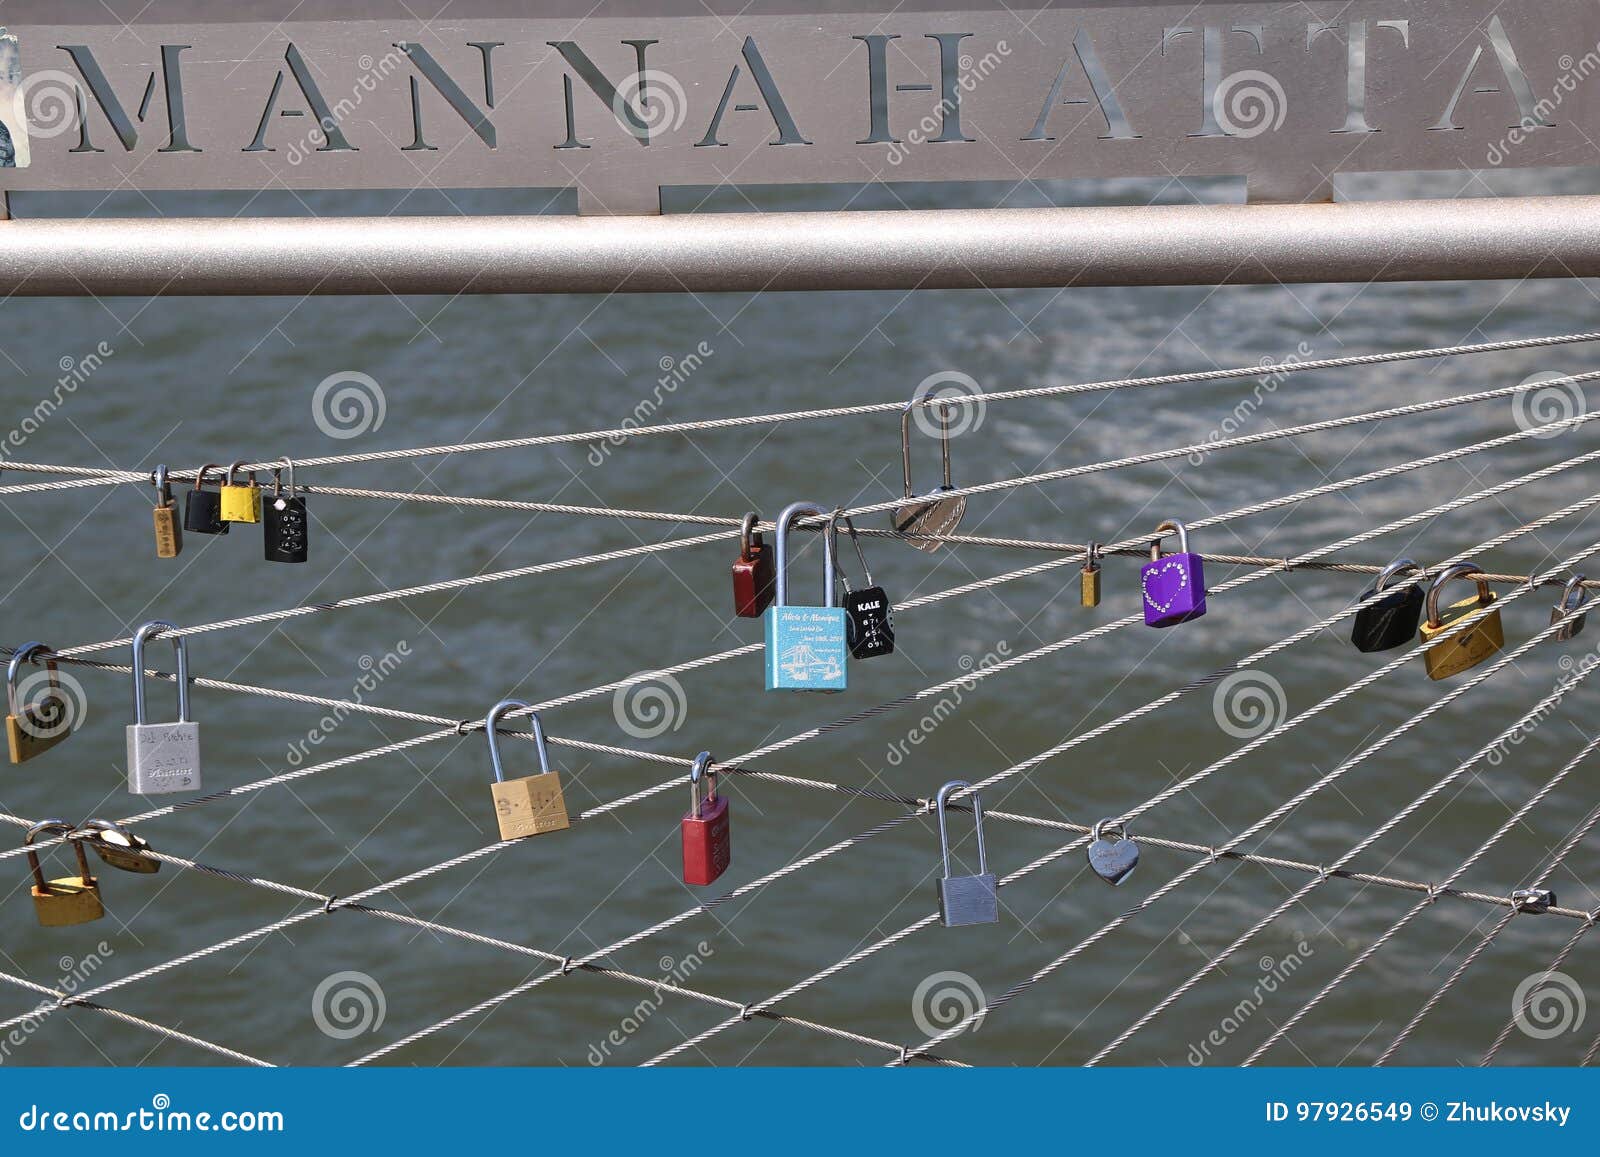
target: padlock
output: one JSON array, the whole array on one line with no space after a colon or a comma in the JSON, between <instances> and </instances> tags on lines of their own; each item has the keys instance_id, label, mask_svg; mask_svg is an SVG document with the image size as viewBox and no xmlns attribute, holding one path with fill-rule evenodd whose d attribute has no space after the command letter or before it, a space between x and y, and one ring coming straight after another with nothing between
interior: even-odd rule
<instances>
[{"instance_id":1,"label":"padlock","mask_svg":"<svg viewBox=\"0 0 1600 1157\"><path fill-rule=\"evenodd\" d=\"M772 603L774 596L774 571L772 553L763 540L762 535L754 530L760 516L753 511L745 514L741 528L741 547L739 556L732 568L734 598L736 613L739 617L759 618Z\"/></svg>"},{"instance_id":2,"label":"padlock","mask_svg":"<svg viewBox=\"0 0 1600 1157\"><path fill-rule=\"evenodd\" d=\"M891 511L891 522L894 530L905 536L952 534L963 517L967 502L966 495L940 496L953 489L949 432L952 419L949 404L941 403L935 407L940 421L943 484L924 496L915 495L912 481L909 428L913 409L924 401L915 396L902 412L901 426L904 502ZM908 545L926 552L935 552L943 545L940 541L907 537Z\"/></svg>"},{"instance_id":3,"label":"padlock","mask_svg":"<svg viewBox=\"0 0 1600 1157\"><path fill-rule=\"evenodd\" d=\"M807 514L827 515L829 510L813 502L795 502L784 509L777 519L775 534L775 603L764 612L765 656L765 689L770 690L837 692L846 689L848 652L844 610L835 606L836 567L831 536L823 534L824 569L823 606L790 606L787 600L787 565L789 528L794 518Z\"/></svg>"},{"instance_id":4,"label":"padlock","mask_svg":"<svg viewBox=\"0 0 1600 1157\"><path fill-rule=\"evenodd\" d=\"M551 770L542 724L537 713L529 714L541 771L537 774L507 781L503 772L496 730L499 719L512 708L529 708L531 704L515 699L505 699L495 705L488 714L485 724L495 781L491 786L501 840L510 840L569 828L569 819L558 771Z\"/></svg>"},{"instance_id":5,"label":"padlock","mask_svg":"<svg viewBox=\"0 0 1600 1157\"><path fill-rule=\"evenodd\" d=\"M969 781L954 780L941 787L936 798L936 808L941 845L943 874L936 882L941 918L946 927L998 922L998 905L996 876L988 871L982 824L982 805L978 793L974 790L970 796L974 815L978 862L978 875L952 876L946 813L949 796L956 790L973 787Z\"/></svg>"},{"instance_id":6,"label":"padlock","mask_svg":"<svg viewBox=\"0 0 1600 1157\"><path fill-rule=\"evenodd\" d=\"M1409 642L1418 628L1425 598L1420 582L1413 581L1361 607L1354 617L1350 639L1359 651L1368 653L1389 650ZM1372 585L1357 596L1357 603L1363 602L1386 590L1400 575L1414 571L1420 580L1427 578L1425 569L1409 558L1396 558L1381 571Z\"/></svg>"},{"instance_id":7,"label":"padlock","mask_svg":"<svg viewBox=\"0 0 1600 1157\"><path fill-rule=\"evenodd\" d=\"M1180 523L1169 519L1158 526L1150 550L1150 561L1141 566L1141 580L1145 621L1147 626L1160 628L1178 624L1204 616L1206 591L1202 557L1189 551L1186 528ZM1179 540L1179 552L1168 555L1161 555L1161 535L1169 531L1175 532Z\"/></svg>"},{"instance_id":8,"label":"padlock","mask_svg":"<svg viewBox=\"0 0 1600 1157\"><path fill-rule=\"evenodd\" d=\"M710 766L712 755L707 751L696 756L690 771L691 809L680 821L684 882L696 886L711 885L731 864L731 841L728 797L718 793L716 786L717 772ZM702 779L705 785L703 796Z\"/></svg>"},{"instance_id":9,"label":"padlock","mask_svg":"<svg viewBox=\"0 0 1600 1157\"><path fill-rule=\"evenodd\" d=\"M1085 561L1080 573L1080 591L1081 605L1085 607L1097 607L1101 601L1101 544L1091 541L1087 546Z\"/></svg>"},{"instance_id":10,"label":"padlock","mask_svg":"<svg viewBox=\"0 0 1600 1157\"><path fill-rule=\"evenodd\" d=\"M1422 643L1429 643L1441 636L1463 618L1481 609L1489 607L1497 600L1479 568L1469 560L1446 566L1431 584L1426 597L1426 620L1419 629ZM1497 606L1469 628L1447 639L1425 652L1425 668L1430 679L1439 680L1458 674L1477 665L1501 649L1505 643L1500 613ZM1441 612L1439 606L1439 595L1444 585L1454 579L1477 574L1477 594L1450 605Z\"/></svg>"},{"instance_id":11,"label":"padlock","mask_svg":"<svg viewBox=\"0 0 1600 1157\"><path fill-rule=\"evenodd\" d=\"M160 870L161 861L142 854L150 850L149 842L113 821L92 818L81 826L96 833L89 837L90 844L102 861L120 870L140 874L154 874Z\"/></svg>"},{"instance_id":12,"label":"padlock","mask_svg":"<svg viewBox=\"0 0 1600 1157\"><path fill-rule=\"evenodd\" d=\"M178 519L168 474L168 466L158 465L152 473L152 483L157 488L158 500L153 509L153 520L157 558L176 558L182 551L182 528Z\"/></svg>"},{"instance_id":13,"label":"padlock","mask_svg":"<svg viewBox=\"0 0 1600 1157\"><path fill-rule=\"evenodd\" d=\"M33 877L32 896L39 925L46 927L60 927L83 924L102 918L105 912L97 880L90 873L81 840L72 840L80 871L79 875L46 881L34 843L39 835L48 833L61 835L73 831L73 825L60 820L45 820L30 827L25 836L26 857Z\"/></svg>"},{"instance_id":14,"label":"padlock","mask_svg":"<svg viewBox=\"0 0 1600 1157\"><path fill-rule=\"evenodd\" d=\"M846 618L846 636L851 655L859 660L893 654L894 642L892 607L883 587L875 585L852 520L839 509L835 509L824 532L834 541L834 557L839 557L836 542L838 522L842 519L846 526L862 567L866 585L862 590L853 590L841 566L837 572L844 589L842 603Z\"/></svg>"},{"instance_id":15,"label":"padlock","mask_svg":"<svg viewBox=\"0 0 1600 1157\"><path fill-rule=\"evenodd\" d=\"M225 473L219 464L208 463L200 467L196 475L193 488L186 497L183 525L185 530L195 533L211 535L228 533L229 525L221 516L221 492L203 490L207 472L215 472L219 478L225 478Z\"/></svg>"},{"instance_id":16,"label":"padlock","mask_svg":"<svg viewBox=\"0 0 1600 1157\"><path fill-rule=\"evenodd\" d=\"M1513 890L1510 897L1512 908L1515 912L1530 914L1546 914L1550 908L1557 905L1556 893L1552 889L1542 888L1525 888Z\"/></svg>"},{"instance_id":17,"label":"padlock","mask_svg":"<svg viewBox=\"0 0 1600 1157\"><path fill-rule=\"evenodd\" d=\"M49 685L35 703L21 702L18 678L22 665L38 652L49 652L49 648L39 642L24 643L14 652L6 670L8 710L6 730L10 761L15 764L25 762L64 741L71 732L74 712L59 683L56 664L51 658L44 661Z\"/></svg>"},{"instance_id":18,"label":"padlock","mask_svg":"<svg viewBox=\"0 0 1600 1157\"><path fill-rule=\"evenodd\" d=\"M132 668L135 722L126 727L126 747L129 791L134 794L148 795L200 790L201 784L201 766L199 724L189 719L189 684L186 646L181 636L172 636L175 650L178 718L175 722L151 723L146 721L144 648L147 640L163 631L177 630L171 623L151 620L137 630L132 643Z\"/></svg>"},{"instance_id":19,"label":"padlock","mask_svg":"<svg viewBox=\"0 0 1600 1157\"><path fill-rule=\"evenodd\" d=\"M274 492L270 499L264 502L262 511L264 554L265 561L285 563L305 563L308 559L308 516L304 496L295 494L294 467L290 459L282 458L288 472L288 493L284 493L281 467L274 467Z\"/></svg>"},{"instance_id":20,"label":"padlock","mask_svg":"<svg viewBox=\"0 0 1600 1157\"><path fill-rule=\"evenodd\" d=\"M220 518L227 523L257 523L260 519L261 491L253 471L243 472L243 459L229 465L225 481L220 491ZM236 473L246 473L246 482L235 482Z\"/></svg>"},{"instance_id":21,"label":"padlock","mask_svg":"<svg viewBox=\"0 0 1600 1157\"><path fill-rule=\"evenodd\" d=\"M1558 601L1551 611L1551 624L1562 623L1549 637L1555 641L1568 641L1583 631L1587 614L1571 614L1589 602L1589 591L1583 587L1585 575L1575 574L1566 583Z\"/></svg>"},{"instance_id":22,"label":"padlock","mask_svg":"<svg viewBox=\"0 0 1600 1157\"><path fill-rule=\"evenodd\" d=\"M1085 854L1092 871L1103 880L1117 887L1130 876L1139 863L1140 853L1138 845L1126 835L1124 824L1118 820L1106 819L1095 824L1091 832L1091 841ZM1115 838L1109 838L1114 832Z\"/></svg>"}]
</instances>

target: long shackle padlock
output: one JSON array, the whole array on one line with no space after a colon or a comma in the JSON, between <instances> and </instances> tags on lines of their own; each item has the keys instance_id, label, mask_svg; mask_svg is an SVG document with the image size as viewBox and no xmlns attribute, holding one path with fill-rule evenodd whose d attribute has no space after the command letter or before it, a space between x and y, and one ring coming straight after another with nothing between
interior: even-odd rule
<instances>
[{"instance_id":1,"label":"long shackle padlock","mask_svg":"<svg viewBox=\"0 0 1600 1157\"><path fill-rule=\"evenodd\" d=\"M1165 520L1157 527L1150 547L1150 560L1141 567L1141 585L1146 626L1161 628L1202 617L1206 612L1206 590L1202 557L1189 551L1186 526L1174 520ZM1179 541L1179 552L1168 555L1161 554L1161 535L1175 532Z\"/></svg>"},{"instance_id":2,"label":"long shackle padlock","mask_svg":"<svg viewBox=\"0 0 1600 1157\"><path fill-rule=\"evenodd\" d=\"M570 823L558 771L551 769L544 731L540 718L527 702L509 698L496 703L484 720L494 777L491 788L501 840L508 840L566 829ZM503 771L496 726L508 710L528 709L540 770L538 774L507 780Z\"/></svg>"},{"instance_id":3,"label":"long shackle padlock","mask_svg":"<svg viewBox=\"0 0 1600 1157\"><path fill-rule=\"evenodd\" d=\"M33 882L31 892L37 920L43 927L61 927L81 924L100 919L105 913L98 882L90 872L81 840L72 840L79 867L79 876L46 880L35 846L36 838L45 833L63 835L73 832L73 825L57 818L34 824L25 833L24 847Z\"/></svg>"},{"instance_id":4,"label":"long shackle padlock","mask_svg":"<svg viewBox=\"0 0 1600 1157\"><path fill-rule=\"evenodd\" d=\"M981 800L977 791L971 791L977 845L978 871L977 875L953 876L952 871L946 813L949 798L956 790L973 788L969 781L953 780L941 787L935 801L942 856L943 874L936 883L942 921L946 927L998 922L997 877L987 869Z\"/></svg>"},{"instance_id":5,"label":"long shackle padlock","mask_svg":"<svg viewBox=\"0 0 1600 1157\"><path fill-rule=\"evenodd\" d=\"M169 470L166 465L157 465L152 472L151 481L157 492L157 502L153 509L153 525L157 558L173 558L178 556L182 549L182 527L177 515L170 482Z\"/></svg>"},{"instance_id":6,"label":"long shackle padlock","mask_svg":"<svg viewBox=\"0 0 1600 1157\"><path fill-rule=\"evenodd\" d=\"M929 408L924 398L915 395L902 411L901 430L904 502L891 511L891 525L896 532L906 536L908 545L925 552L935 552L943 545L939 540L915 537L923 535L947 535L954 531L964 515L967 500L965 495L941 497L941 493L953 490L951 463L950 430L952 420L949 403L940 402ZM910 426L913 410L919 407L936 409L939 420L942 466L942 484L928 495L916 496L913 485L910 452Z\"/></svg>"},{"instance_id":7,"label":"long shackle padlock","mask_svg":"<svg viewBox=\"0 0 1600 1157\"><path fill-rule=\"evenodd\" d=\"M813 502L793 502L778 517L775 530L774 604L763 615L765 644L764 661L766 690L837 692L847 687L848 644L844 610L835 605L837 567L832 536L823 532L823 604L819 606L791 606L788 601L787 563L790 526L800 515L829 515L829 509Z\"/></svg>"},{"instance_id":8,"label":"long shackle padlock","mask_svg":"<svg viewBox=\"0 0 1600 1157\"><path fill-rule=\"evenodd\" d=\"M844 589L842 604L846 615L846 633L851 655L858 659L868 659L891 654L894 649L892 606L884 588L875 584L852 519L839 508L830 517L825 533L834 544L834 553L837 560L837 527L840 520L844 522L853 544L865 579L865 586L858 590L852 588L842 566L837 570Z\"/></svg>"},{"instance_id":9,"label":"long shackle padlock","mask_svg":"<svg viewBox=\"0 0 1600 1157\"><path fill-rule=\"evenodd\" d=\"M1426 619L1419 631L1422 642L1431 643L1450 630L1462 619L1495 603L1496 597L1479 567L1471 561L1463 561L1446 566L1433 581L1426 596ZM1473 625L1427 650L1424 657L1426 671L1430 679L1440 680L1460 673L1482 662L1505 645L1499 607L1495 607ZM1459 578L1476 576L1477 593L1440 610L1439 597L1445 584Z\"/></svg>"},{"instance_id":10,"label":"long shackle padlock","mask_svg":"<svg viewBox=\"0 0 1600 1157\"><path fill-rule=\"evenodd\" d=\"M728 796L717 792L717 773L711 765L712 757L710 751L702 751L695 757L690 770L691 807L680 823L684 881L693 886L710 886L731 864L731 834Z\"/></svg>"},{"instance_id":11,"label":"long shackle padlock","mask_svg":"<svg viewBox=\"0 0 1600 1157\"><path fill-rule=\"evenodd\" d=\"M206 463L200 467L195 476L193 487L186 497L183 527L190 532L209 535L229 533L229 523L222 518L220 490L204 490L205 476L213 471L222 479L226 478L225 471L218 463Z\"/></svg>"},{"instance_id":12,"label":"long shackle padlock","mask_svg":"<svg viewBox=\"0 0 1600 1157\"><path fill-rule=\"evenodd\" d=\"M201 769L199 723L190 719L188 659L183 637L170 635L175 650L178 718L175 722L151 723L146 719L145 670L145 645L151 637L178 630L172 623L151 620L137 629L132 644L132 665L134 722L126 727L129 792L140 795L163 794L201 789Z\"/></svg>"},{"instance_id":13,"label":"long shackle padlock","mask_svg":"<svg viewBox=\"0 0 1600 1157\"><path fill-rule=\"evenodd\" d=\"M285 456L273 470L274 490L270 499L262 503L264 561L286 563L305 563L308 559L308 517L304 496L296 493L293 461ZM288 494L283 489L283 472L286 467L288 474Z\"/></svg>"},{"instance_id":14,"label":"long shackle padlock","mask_svg":"<svg viewBox=\"0 0 1600 1157\"><path fill-rule=\"evenodd\" d=\"M25 762L65 740L71 733L75 712L63 693L54 659L45 658L48 685L36 703L25 702L19 684L20 668L40 652L50 653L50 649L42 642L27 642L14 652L7 667L6 679L7 701L6 733L10 761L15 764Z\"/></svg>"}]
</instances>

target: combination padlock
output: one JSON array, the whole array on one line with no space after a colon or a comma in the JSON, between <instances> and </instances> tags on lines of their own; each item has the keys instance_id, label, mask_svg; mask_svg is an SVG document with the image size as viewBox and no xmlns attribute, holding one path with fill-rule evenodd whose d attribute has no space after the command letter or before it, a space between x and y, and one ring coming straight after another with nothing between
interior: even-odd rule
<instances>
[{"instance_id":1,"label":"combination padlock","mask_svg":"<svg viewBox=\"0 0 1600 1157\"><path fill-rule=\"evenodd\" d=\"M253 471L243 472L244 461L240 459L229 466L224 483L220 490L220 518L227 523L255 523L260 521L261 491ZM235 482L237 473L245 473L245 482Z\"/></svg>"},{"instance_id":2,"label":"combination padlock","mask_svg":"<svg viewBox=\"0 0 1600 1157\"><path fill-rule=\"evenodd\" d=\"M1497 600L1478 566L1469 560L1446 566L1431 584L1426 599L1426 620L1419 629L1422 643L1430 643L1448 631L1463 618L1493 604ZM1495 608L1467 629L1444 640L1425 652L1425 668L1430 679L1439 680L1458 674L1481 663L1505 646L1499 607ZM1477 575L1477 593L1440 610L1439 597L1443 586L1454 579Z\"/></svg>"},{"instance_id":3,"label":"combination padlock","mask_svg":"<svg viewBox=\"0 0 1600 1157\"><path fill-rule=\"evenodd\" d=\"M1551 611L1551 624L1567 619L1549 636L1553 641L1568 641L1583 631L1587 614L1571 614L1584 606L1589 600L1589 592L1583 585L1586 576L1575 573L1564 585L1560 598Z\"/></svg>"},{"instance_id":4,"label":"combination padlock","mask_svg":"<svg viewBox=\"0 0 1600 1157\"><path fill-rule=\"evenodd\" d=\"M761 534L753 529L759 521L758 513L752 511L745 514L741 528L741 547L739 556L731 568L736 613L739 617L759 618L772 603L774 596L774 569L772 555Z\"/></svg>"},{"instance_id":5,"label":"combination padlock","mask_svg":"<svg viewBox=\"0 0 1600 1157\"><path fill-rule=\"evenodd\" d=\"M30 827L25 836L26 857L33 878L32 895L37 921L43 927L62 927L82 924L103 918L105 912L97 880L91 875L81 840L72 841L79 868L79 875L46 881L35 844L37 837L44 834L64 835L74 830L72 825L60 820L45 820Z\"/></svg>"},{"instance_id":6,"label":"combination padlock","mask_svg":"<svg viewBox=\"0 0 1600 1157\"><path fill-rule=\"evenodd\" d=\"M1091 541L1087 546L1084 564L1080 573L1080 604L1085 607L1097 607L1101 601L1101 579L1102 575L1101 558L1101 544Z\"/></svg>"},{"instance_id":7,"label":"combination padlock","mask_svg":"<svg viewBox=\"0 0 1600 1157\"><path fill-rule=\"evenodd\" d=\"M942 922L947 927L998 922L997 880L994 874L988 871L982 825L982 807L979 795L975 790L970 795L974 815L978 862L977 875L952 876L949 839L947 830L946 811L949 796L956 790L973 787L969 781L954 780L941 787L935 800L942 854L943 875L937 880L937 891Z\"/></svg>"},{"instance_id":8,"label":"combination padlock","mask_svg":"<svg viewBox=\"0 0 1600 1157\"><path fill-rule=\"evenodd\" d=\"M178 518L169 479L169 471L167 465L158 465L152 473L152 483L157 491L157 502L153 509L153 519L157 558L176 558L182 551L182 528Z\"/></svg>"},{"instance_id":9,"label":"combination padlock","mask_svg":"<svg viewBox=\"0 0 1600 1157\"><path fill-rule=\"evenodd\" d=\"M1413 581L1398 589L1390 591L1359 609L1352 624L1351 641L1359 651L1368 653L1389 650L1409 642L1417 630L1425 599L1424 592L1419 582ZM1380 572L1373 585L1360 593L1356 600L1359 604L1385 591L1400 576L1408 572L1416 572L1419 580L1426 577L1425 569L1408 558L1396 558Z\"/></svg>"},{"instance_id":10,"label":"combination padlock","mask_svg":"<svg viewBox=\"0 0 1600 1157\"><path fill-rule=\"evenodd\" d=\"M923 405L924 398L914 396L902 412L901 429L904 501L891 511L891 523L894 531L907 536L908 545L926 552L935 552L943 545L941 541L915 538L919 535L947 535L953 533L965 514L966 495L941 496L953 489L949 432L952 421L949 404L941 403L933 407L939 418L942 461L942 485L925 495L917 496L913 487L910 454L910 423L913 409Z\"/></svg>"},{"instance_id":11,"label":"combination padlock","mask_svg":"<svg viewBox=\"0 0 1600 1157\"><path fill-rule=\"evenodd\" d=\"M838 577L844 588L842 603L845 616L847 642L852 656L858 659L868 659L894 653L894 635L891 603L882 587L875 585L852 520L839 509L835 509L825 532L835 542L834 555L838 557L836 542L837 522L843 520L853 542L867 585L861 590L853 590L841 566L838 571Z\"/></svg>"},{"instance_id":12,"label":"combination padlock","mask_svg":"<svg viewBox=\"0 0 1600 1157\"><path fill-rule=\"evenodd\" d=\"M848 653L844 610L835 606L836 568L832 537L823 533L824 571L823 606L790 606L787 599L787 565L789 528L794 519L805 514L827 515L830 511L814 502L795 502L784 509L777 519L775 535L775 603L764 612L764 650L765 689L770 690L837 692L846 689Z\"/></svg>"},{"instance_id":13,"label":"combination padlock","mask_svg":"<svg viewBox=\"0 0 1600 1157\"><path fill-rule=\"evenodd\" d=\"M683 877L687 884L698 886L711 885L731 864L731 835L728 797L719 793L716 788L717 772L710 767L712 755L707 751L696 755L690 772L691 808L681 821Z\"/></svg>"},{"instance_id":14,"label":"combination padlock","mask_svg":"<svg viewBox=\"0 0 1600 1157\"><path fill-rule=\"evenodd\" d=\"M496 729L501 717L512 708L530 708L531 704L515 699L505 699L495 705L486 717L485 725L494 776L491 788L501 840L510 840L569 828L569 819L558 771L551 770L542 724L537 713L529 713L541 773L506 781L503 771Z\"/></svg>"},{"instance_id":15,"label":"combination padlock","mask_svg":"<svg viewBox=\"0 0 1600 1157\"><path fill-rule=\"evenodd\" d=\"M208 463L200 467L196 475L193 488L186 497L183 525L185 530L195 533L211 535L228 533L230 524L222 519L220 491L208 491L203 488L207 472L215 472L220 480L226 476L221 466L213 463Z\"/></svg>"},{"instance_id":16,"label":"combination padlock","mask_svg":"<svg viewBox=\"0 0 1600 1157\"><path fill-rule=\"evenodd\" d=\"M305 563L308 559L308 516L304 497L296 493L293 462L285 457L282 461L288 470L288 493L283 490L282 467L273 468L274 490L270 499L264 502L262 512L264 555L266 561L284 563Z\"/></svg>"},{"instance_id":17,"label":"combination padlock","mask_svg":"<svg viewBox=\"0 0 1600 1157\"><path fill-rule=\"evenodd\" d=\"M6 731L10 762L20 764L48 750L66 739L71 732L74 712L60 685L55 662L49 659L45 661L48 683L43 693L34 703L24 702L18 678L22 666L36 653L50 651L42 642L28 642L13 652L6 674L8 710Z\"/></svg>"},{"instance_id":18,"label":"combination padlock","mask_svg":"<svg viewBox=\"0 0 1600 1157\"><path fill-rule=\"evenodd\" d=\"M102 861L120 870L140 874L153 874L159 871L162 861L143 854L151 850L148 841L111 820L91 819L82 824L83 828L95 832L89 839L90 844Z\"/></svg>"},{"instance_id":19,"label":"combination padlock","mask_svg":"<svg viewBox=\"0 0 1600 1157\"><path fill-rule=\"evenodd\" d=\"M1141 566L1141 582L1146 626L1166 627L1199 618L1206 613L1206 591L1202 557L1189 551L1186 528L1181 523L1168 519L1157 527L1150 547L1150 560ZM1177 533L1180 551L1169 555L1161 554L1161 536L1168 531Z\"/></svg>"},{"instance_id":20,"label":"combination padlock","mask_svg":"<svg viewBox=\"0 0 1600 1157\"><path fill-rule=\"evenodd\" d=\"M177 630L170 622L150 621L137 630L132 643L132 668L135 722L126 727L126 748L129 792L140 795L163 794L199 790L201 786L201 766L199 724L189 719L189 682L186 646L181 636L171 636L175 651L178 718L175 722L152 723L147 721L144 684L145 670L145 645L148 639L164 631Z\"/></svg>"}]
</instances>

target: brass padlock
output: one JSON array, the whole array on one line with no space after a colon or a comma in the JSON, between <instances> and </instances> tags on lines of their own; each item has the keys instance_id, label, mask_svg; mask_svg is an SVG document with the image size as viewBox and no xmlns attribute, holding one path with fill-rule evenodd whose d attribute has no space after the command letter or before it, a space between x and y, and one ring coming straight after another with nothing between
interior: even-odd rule
<instances>
[{"instance_id":1,"label":"brass padlock","mask_svg":"<svg viewBox=\"0 0 1600 1157\"><path fill-rule=\"evenodd\" d=\"M148 841L115 822L101 819L91 819L82 824L83 828L95 832L89 839L92 846L102 861L120 870L142 874L158 873L162 862L143 854L151 849Z\"/></svg>"},{"instance_id":2,"label":"brass padlock","mask_svg":"<svg viewBox=\"0 0 1600 1157\"><path fill-rule=\"evenodd\" d=\"M235 482L236 473L240 472L244 464L243 459L230 464L225 482L220 491L220 517L226 523L256 523L260 521L261 488L257 482L254 471L247 472L245 483Z\"/></svg>"},{"instance_id":3,"label":"brass padlock","mask_svg":"<svg viewBox=\"0 0 1600 1157\"><path fill-rule=\"evenodd\" d=\"M506 699L496 704L488 714L485 723L495 780L491 786L501 840L509 840L569 828L569 820L558 772L550 768L544 732L537 712L529 715L541 770L539 774L506 781L502 767L496 730L499 719L512 708L531 708L530 704L514 699Z\"/></svg>"},{"instance_id":4,"label":"brass padlock","mask_svg":"<svg viewBox=\"0 0 1600 1157\"><path fill-rule=\"evenodd\" d=\"M1101 601L1101 545L1091 541L1087 547L1085 562L1080 574L1081 605L1085 607L1097 607Z\"/></svg>"},{"instance_id":5,"label":"brass padlock","mask_svg":"<svg viewBox=\"0 0 1600 1157\"><path fill-rule=\"evenodd\" d=\"M182 550L181 524L178 518L168 476L168 466L158 465L152 473L152 483L157 488L158 499L153 511L153 519L157 558L176 558Z\"/></svg>"},{"instance_id":6,"label":"brass padlock","mask_svg":"<svg viewBox=\"0 0 1600 1157\"><path fill-rule=\"evenodd\" d=\"M1477 565L1468 560L1446 566L1430 585L1426 601L1426 619L1420 628L1420 639L1426 644L1438 638L1466 616L1492 605L1497 600ZM1499 608L1495 608L1467 629L1445 640L1425 653L1425 665L1428 676L1435 680L1445 679L1474 667L1504 647L1503 630ZM1476 595L1452 604L1440 611L1439 598L1442 587L1452 579L1478 575Z\"/></svg>"},{"instance_id":7,"label":"brass padlock","mask_svg":"<svg viewBox=\"0 0 1600 1157\"><path fill-rule=\"evenodd\" d=\"M10 761L15 764L24 762L62 742L71 732L74 712L61 687L54 661L47 659L45 663L49 684L36 703L25 703L19 693L18 676L21 666L37 652L50 650L44 643L30 641L14 652L7 669L7 690L8 710L6 730Z\"/></svg>"},{"instance_id":8,"label":"brass padlock","mask_svg":"<svg viewBox=\"0 0 1600 1157\"><path fill-rule=\"evenodd\" d=\"M81 840L72 841L80 870L78 876L45 881L37 852L32 846L40 834L65 834L74 830L72 825L60 820L45 820L31 827L24 838L28 861L33 877L32 896L38 921L43 927L59 927L83 924L102 918L105 914L97 880L90 873Z\"/></svg>"}]
</instances>

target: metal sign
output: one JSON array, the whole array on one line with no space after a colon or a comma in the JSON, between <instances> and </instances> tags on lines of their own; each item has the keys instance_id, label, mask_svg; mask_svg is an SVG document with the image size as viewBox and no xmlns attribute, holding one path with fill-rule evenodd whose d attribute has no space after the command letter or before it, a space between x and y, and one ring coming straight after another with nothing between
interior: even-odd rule
<instances>
[{"instance_id":1,"label":"metal sign","mask_svg":"<svg viewBox=\"0 0 1600 1157\"><path fill-rule=\"evenodd\" d=\"M1065 4L1017 10L979 0L862 3L863 11L821 0L740 4L694 0L611 0L541 4L538 19L510 0L454 0L433 18L381 0L203 4L190 0L9 0L0 68L0 190L576 187L583 212L656 213L662 186L910 181L1030 181L1082 177L1245 175L1254 199L1296 200L1326 196L1335 172L1600 164L1600 9L1589 0L1310 0L1300 3Z\"/></svg>"}]
</instances>

